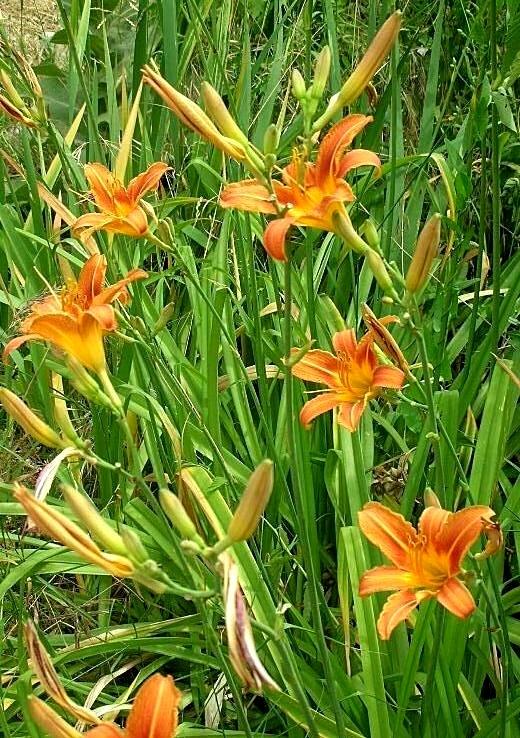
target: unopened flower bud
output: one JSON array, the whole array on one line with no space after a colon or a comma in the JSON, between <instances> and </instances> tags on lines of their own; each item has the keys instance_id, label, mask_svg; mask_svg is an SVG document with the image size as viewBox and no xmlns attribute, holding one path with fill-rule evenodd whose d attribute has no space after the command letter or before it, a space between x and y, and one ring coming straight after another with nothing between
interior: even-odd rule
<instances>
[{"instance_id":1,"label":"unopened flower bud","mask_svg":"<svg viewBox=\"0 0 520 738\"><path fill-rule=\"evenodd\" d=\"M2 69L0 69L0 79L1 83L7 94L12 104L21 110L27 111L26 105L16 89L13 84L8 74Z\"/></svg>"},{"instance_id":2,"label":"unopened flower bud","mask_svg":"<svg viewBox=\"0 0 520 738\"><path fill-rule=\"evenodd\" d=\"M240 128L231 115L222 98L212 85L207 82L203 82L201 88L201 94L206 109L208 113L223 134L229 138L246 145L249 143L247 137Z\"/></svg>"},{"instance_id":3,"label":"unopened flower bud","mask_svg":"<svg viewBox=\"0 0 520 738\"><path fill-rule=\"evenodd\" d=\"M390 293L392 297L394 292L393 283L381 256L377 252L371 249L364 255L374 276L378 284L385 293Z\"/></svg>"},{"instance_id":4,"label":"unopened flower bud","mask_svg":"<svg viewBox=\"0 0 520 738\"><path fill-rule=\"evenodd\" d=\"M361 234L363 235L369 245L373 248L378 248L380 244L380 237L379 232L374 223L369 217L367 220L365 220L360 229Z\"/></svg>"},{"instance_id":5,"label":"unopened flower bud","mask_svg":"<svg viewBox=\"0 0 520 738\"><path fill-rule=\"evenodd\" d=\"M313 83L310 92L311 97L319 100L322 97L326 87L329 75L331 63L331 52L329 46L325 46L321 51L317 58L315 67Z\"/></svg>"},{"instance_id":6,"label":"unopened flower bud","mask_svg":"<svg viewBox=\"0 0 520 738\"><path fill-rule=\"evenodd\" d=\"M424 227L419 235L413 257L406 276L406 287L408 291L413 294L421 290L425 284L435 257L436 257L439 248L441 231L441 215L436 212L430 219Z\"/></svg>"},{"instance_id":7,"label":"unopened flower bud","mask_svg":"<svg viewBox=\"0 0 520 738\"><path fill-rule=\"evenodd\" d=\"M362 59L334 98L330 100L325 113L314 123L313 131L321 130L341 108L351 104L361 95L380 67L392 48L400 29L402 12L396 11L387 19L370 44Z\"/></svg>"},{"instance_id":8,"label":"unopened flower bud","mask_svg":"<svg viewBox=\"0 0 520 738\"><path fill-rule=\"evenodd\" d=\"M28 707L31 718L44 733L51 738L82 738L82 734L64 720L48 705L43 701L31 695L28 699Z\"/></svg>"},{"instance_id":9,"label":"unopened flower bud","mask_svg":"<svg viewBox=\"0 0 520 738\"><path fill-rule=\"evenodd\" d=\"M227 532L227 537L233 542L245 541L255 532L269 500L273 487L274 480L273 463L270 459L264 459L254 471L249 479L241 499L232 519Z\"/></svg>"},{"instance_id":10,"label":"unopened flower bud","mask_svg":"<svg viewBox=\"0 0 520 738\"><path fill-rule=\"evenodd\" d=\"M147 65L143 69L143 80L163 99L166 104L179 119L186 126L203 138L209 141L216 147L235 159L240 160L245 158L245 149L241 142L222 134L204 111L195 103L170 85L154 67Z\"/></svg>"},{"instance_id":11,"label":"unopened flower bud","mask_svg":"<svg viewBox=\"0 0 520 738\"><path fill-rule=\"evenodd\" d=\"M306 95L306 87L304 79L300 72L296 69L292 69L292 89L294 97L298 100L302 100Z\"/></svg>"},{"instance_id":12,"label":"unopened flower bud","mask_svg":"<svg viewBox=\"0 0 520 738\"><path fill-rule=\"evenodd\" d=\"M174 313L175 307L174 303L170 302L162 309L158 319L155 324L153 328L153 335L157 335L167 324L172 318Z\"/></svg>"},{"instance_id":13,"label":"unopened flower bud","mask_svg":"<svg viewBox=\"0 0 520 738\"><path fill-rule=\"evenodd\" d=\"M38 442L46 446L53 448L65 448L68 444L48 425L35 414L19 397L9 390L5 388L0 388L0 402L7 414L15 420L25 431L29 435Z\"/></svg>"},{"instance_id":14,"label":"unopened flower bud","mask_svg":"<svg viewBox=\"0 0 520 738\"><path fill-rule=\"evenodd\" d=\"M272 123L268 127L265 132L263 142L263 150L265 155L271 155L275 154L278 148L280 133L276 125Z\"/></svg>"},{"instance_id":15,"label":"unopened flower bud","mask_svg":"<svg viewBox=\"0 0 520 738\"><path fill-rule=\"evenodd\" d=\"M190 540L198 537L197 529L177 495L166 489L159 490L159 501L163 510L183 538Z\"/></svg>"},{"instance_id":16,"label":"unopened flower bud","mask_svg":"<svg viewBox=\"0 0 520 738\"><path fill-rule=\"evenodd\" d=\"M441 504L437 496L431 488L427 488L424 493L424 503L425 507L432 507L441 508Z\"/></svg>"},{"instance_id":17,"label":"unopened flower bud","mask_svg":"<svg viewBox=\"0 0 520 738\"><path fill-rule=\"evenodd\" d=\"M109 525L89 499L70 485L64 484L62 488L65 500L76 516L96 541L111 552L125 556L128 552L121 536Z\"/></svg>"},{"instance_id":18,"label":"unopened flower bud","mask_svg":"<svg viewBox=\"0 0 520 738\"><path fill-rule=\"evenodd\" d=\"M372 41L360 62L344 84L339 93L338 107L343 107L352 103L359 97L385 60L394 44L400 29L402 12L396 10L387 20L380 29Z\"/></svg>"},{"instance_id":19,"label":"unopened flower bud","mask_svg":"<svg viewBox=\"0 0 520 738\"><path fill-rule=\"evenodd\" d=\"M122 531L121 537L126 550L129 557L139 563L143 563L149 560L149 555L146 549L142 543L138 535L134 531L129 528L125 527Z\"/></svg>"}]
</instances>

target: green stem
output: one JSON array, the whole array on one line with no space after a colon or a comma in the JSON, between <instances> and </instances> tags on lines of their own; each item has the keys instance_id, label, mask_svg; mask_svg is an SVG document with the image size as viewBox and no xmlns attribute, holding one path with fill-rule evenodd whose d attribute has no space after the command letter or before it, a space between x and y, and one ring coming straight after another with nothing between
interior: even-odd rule
<instances>
[{"instance_id":1,"label":"green stem","mask_svg":"<svg viewBox=\"0 0 520 738\"><path fill-rule=\"evenodd\" d=\"M321 616L316 576L315 561L309 538L303 498L303 487L301 483L299 456L299 450L296 445L293 431L294 423L293 393L292 372L289 363L292 345L292 315L291 311L292 301L291 262L287 261L284 266L284 286L285 306L284 325L285 353L286 427L287 441L290 458L295 461L292 467L292 475L296 512L300 522L299 531L304 562L308 577L309 593L314 627L317 638L317 644L324 669L326 682L332 704L339 736L344 734L344 727L342 709L336 693L336 685L330 662ZM318 738L319 734L314 722L306 701L304 706L309 724L309 734L314 738Z\"/></svg>"},{"instance_id":2,"label":"green stem","mask_svg":"<svg viewBox=\"0 0 520 738\"><path fill-rule=\"evenodd\" d=\"M495 353L498 346L500 326L500 293L501 261L500 226L500 190L499 157L498 114L497 105L493 101L491 113L492 132L491 143L492 150L491 155L492 213L492 259L493 281L492 315L491 334L491 354ZM497 70L496 8L496 0L490 0L490 50L492 83L496 84Z\"/></svg>"}]
</instances>

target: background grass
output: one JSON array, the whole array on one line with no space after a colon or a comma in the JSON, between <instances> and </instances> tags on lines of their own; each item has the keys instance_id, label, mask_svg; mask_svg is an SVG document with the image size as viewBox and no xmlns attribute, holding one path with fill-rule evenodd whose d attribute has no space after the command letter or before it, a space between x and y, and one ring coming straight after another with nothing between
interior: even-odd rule
<instances>
[{"instance_id":1,"label":"background grass","mask_svg":"<svg viewBox=\"0 0 520 738\"><path fill-rule=\"evenodd\" d=\"M140 264L151 274L146 284L136 284L130 308L121 308L121 337L107 341L115 384L136 423L140 467L147 489L138 491L116 467L84 470L83 484L107 516L130 527L173 580L186 587L220 586L214 574L186 555L156 500L157 486L180 487L178 470L187 467L223 525L229 519L251 470L267 455L276 462L275 490L262 527L252 542L235 546L260 655L283 692L264 696L244 694L227 661L221 598L190 601L179 595L155 596L127 581L117 582L64 549L22 530L19 506L11 501L10 481L22 477L30 487L49 455L0 416L0 522L2 533L0 600L1 730L7 738L37 734L21 717L31 678L19 626L27 614L38 613L40 630L70 693L80 702L90 699L98 706L127 701L137 684L157 669L174 674L184 694L182 735L370 736L376 738L520 736L518 530L520 498L518 389L495 361L496 354L519 374L518 299L520 294L518 88L520 40L520 9L515 2L440 2L406 4L399 44L376 80L378 104L361 99L355 109L375 116L360 145L381 153L384 174L375 181L358 180L354 222L359 227L370 211L387 257L406 269L420 226L432 212L450 213L444 220L444 259L429 284L422 307L435 402L442 427L441 441L434 441L416 390L407 387L400 402L379 402L352 436L323 416L308 433L294 423L296 458L290 453L286 435L287 386L266 376L265 365L280 364L283 348L281 314L283 272L261 248L262 219L217 208L220 184L244 177L239 167L182 127L147 88L143 92L128 177L160 158L172 166L156 206L158 217L171 219L177 255L166 255L143 242L100 235L97 242L109 258L109 280ZM3 175L0 196L0 339L6 343L27 303L62 280L58 266L63 258L77 271L86 253L62 223L58 239L52 214L37 196L36 181L44 181L77 216L84 211L83 162L113 163L143 63L154 57L168 81L196 100L204 78L218 88L243 129L260 145L267 125L282 113L293 66L309 77L316 54L326 42L333 52L329 93L337 90L392 7L391 3L161 1L126 3L56 0L62 25L42 63L37 67L51 121L44 135L1 123ZM480 607L470 621L459 621L431 602L420 608L413 631L401 625L387 644L376 637L375 622L384 598L359 599L356 586L364 569L380 562L375 550L361 541L355 513L367 499L382 499L416 520L426 487L433 488L448 510L471 502L492 505L506 533L505 551L477 572L474 591ZM370 273L352 256L340 261L340 245L332 236L308 230L295 239L292 278L296 316L291 325L295 346L311 337L324 349L342 322L359 327L361 304L368 299L377 316L389 312ZM32 345L2 369L2 380L52 423L51 371L61 363L41 345ZM120 427L107 410L89 404L64 381L74 427L110 465L128 463ZM286 161L302 120L289 97L279 158ZM396 332L411 365L421 360L405 329ZM76 136L66 144L65 134L82 105L86 107ZM77 480L80 470L72 464L60 469L60 481ZM303 384L294 382L292 402L297 410L303 402ZM169 306L169 322L154 332L164 306ZM49 500L63 504L56 484ZM12 65L6 49L2 64Z\"/></svg>"}]
</instances>

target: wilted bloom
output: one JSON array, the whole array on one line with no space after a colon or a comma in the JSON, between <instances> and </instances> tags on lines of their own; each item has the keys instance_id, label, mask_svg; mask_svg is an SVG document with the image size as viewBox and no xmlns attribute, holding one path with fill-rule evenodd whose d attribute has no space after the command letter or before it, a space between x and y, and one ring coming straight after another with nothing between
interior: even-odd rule
<instances>
[{"instance_id":1,"label":"wilted bloom","mask_svg":"<svg viewBox=\"0 0 520 738\"><path fill-rule=\"evenodd\" d=\"M270 676L258 657L244 598L239 582L237 566L227 554L221 554L221 560L224 565L224 586L225 620L230 660L237 674L248 688L259 691L265 686L278 690L278 686Z\"/></svg>"},{"instance_id":2,"label":"wilted bloom","mask_svg":"<svg viewBox=\"0 0 520 738\"><path fill-rule=\"evenodd\" d=\"M324 138L319 147L315 162L309 162L302 153L295 151L292 162L282 170L282 182L273 180L273 193L259 181L250 179L228 185L221 194L220 203L223 207L280 216L267 225L263 238L264 247L272 258L283 261L287 259L285 248L286 235L291 226L298 225L339 233L333 215L338 212L348 219L343 203L355 201L355 197L351 187L343 178L353 169L362 166L380 167L380 160L374 152L361 149L346 151L353 140L373 118L356 114L348 116L334 126Z\"/></svg>"},{"instance_id":3,"label":"wilted bloom","mask_svg":"<svg viewBox=\"0 0 520 738\"><path fill-rule=\"evenodd\" d=\"M170 85L155 68L146 64L143 70L143 79L163 100L181 122L200 136L212 143L215 147L238 160L244 159L246 155L243 143L246 138L228 112L223 102L214 89L207 85L204 91L206 104L211 106L207 109L211 113L211 108L213 104L213 113L218 125L215 125L205 112L194 102Z\"/></svg>"},{"instance_id":4,"label":"wilted bloom","mask_svg":"<svg viewBox=\"0 0 520 738\"><path fill-rule=\"evenodd\" d=\"M389 324L399 322L399 319L395 316L387 316L379 320L368 306L369 305L363 304L362 309L362 314L363 320L368 330L372 333L374 340L379 347L388 358L399 366L405 373L408 369L408 364L398 344L391 334L386 326Z\"/></svg>"},{"instance_id":5,"label":"wilted bloom","mask_svg":"<svg viewBox=\"0 0 520 738\"><path fill-rule=\"evenodd\" d=\"M82 240L88 239L93 232L99 230L126 235L133 237L141 237L146 235L148 231L148 220L147 215L140 203L141 199L150 191L157 189L162 176L169 168L165 163L158 162L153 164L144 172L133 178L126 187L104 166L99 163L87 164L84 170L86 178L99 213L87 213L79 217L73 224L73 230L79 233Z\"/></svg>"},{"instance_id":6,"label":"wilted bloom","mask_svg":"<svg viewBox=\"0 0 520 738\"><path fill-rule=\"evenodd\" d=\"M292 374L303 380L325 384L329 388L306 403L300 412L300 421L306 426L319 415L339 406L338 422L350 431L355 431L369 400L378 396L383 388L399 389L403 384L405 376L402 370L392 366L381 364L374 350L374 335L370 330L358 343L353 328L334 334L332 341L335 354L321 350L310 350L292 366ZM292 349L296 355L298 349Z\"/></svg>"},{"instance_id":7,"label":"wilted bloom","mask_svg":"<svg viewBox=\"0 0 520 738\"><path fill-rule=\"evenodd\" d=\"M360 580L360 596L366 596L376 592L397 590L388 599L378 619L378 630L382 639L388 639L396 626L407 618L414 609L424 600L433 598L459 618L467 618L477 608L471 594L459 577L462 572L462 561L481 533L487 534L489 541L484 553L487 557L499 549L502 540L500 526L491 519L496 515L490 507L482 505L468 507L454 513L443 509L433 495L433 504L426 507L420 518L417 530L399 514L392 511L378 502L369 502L358 515L359 525L363 533L392 562L392 566L378 566L366 572Z\"/></svg>"},{"instance_id":8,"label":"wilted bloom","mask_svg":"<svg viewBox=\"0 0 520 738\"><path fill-rule=\"evenodd\" d=\"M35 526L40 532L75 552L83 559L101 568L116 577L131 577L134 573L134 566L128 557L104 552L97 545L86 533L55 507L36 499L27 488L17 484L14 494L16 501L20 503Z\"/></svg>"},{"instance_id":9,"label":"wilted bloom","mask_svg":"<svg viewBox=\"0 0 520 738\"><path fill-rule=\"evenodd\" d=\"M28 620L24 627L25 639L30 658L30 665L37 676L43 689L54 701L77 719L89 723L98 723L99 719L94 712L79 705L70 698L62 684L51 660L45 648L40 640L36 629L32 621Z\"/></svg>"},{"instance_id":10,"label":"wilted bloom","mask_svg":"<svg viewBox=\"0 0 520 738\"><path fill-rule=\"evenodd\" d=\"M32 305L30 316L24 320L21 326L21 335L8 343L4 350L4 359L27 340L44 340L76 359L87 368L100 373L105 367L105 357L103 345L104 333L116 330L117 324L114 310L111 304L116 300L126 303L129 297L126 287L128 283L147 277L147 273L139 269L133 270L122 280L106 288L103 287L107 263L103 255L95 254L85 263L77 281L71 280L61 292L51 294Z\"/></svg>"},{"instance_id":11,"label":"wilted bloom","mask_svg":"<svg viewBox=\"0 0 520 738\"><path fill-rule=\"evenodd\" d=\"M70 726L42 701L34 697L29 697L29 711L35 722L52 738L115 738L173 738L177 731L178 721L178 710L182 694L177 688L172 677L155 674L144 682L137 694L127 719L125 728L121 728L111 722L102 723L81 734Z\"/></svg>"}]
</instances>

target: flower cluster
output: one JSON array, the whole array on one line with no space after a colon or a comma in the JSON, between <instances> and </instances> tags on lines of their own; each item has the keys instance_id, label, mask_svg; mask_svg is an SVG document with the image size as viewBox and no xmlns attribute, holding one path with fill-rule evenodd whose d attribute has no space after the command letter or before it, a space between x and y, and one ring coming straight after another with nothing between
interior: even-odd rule
<instances>
[{"instance_id":1,"label":"flower cluster","mask_svg":"<svg viewBox=\"0 0 520 738\"><path fill-rule=\"evenodd\" d=\"M220 207L270 216L261 240L276 269L285 270L285 339L284 355L277 356L273 376L285 375L286 403L292 404L297 379L322 386L300 408L299 419L306 430L318 416L334 410L335 436L345 440L357 433L372 400L401 401L408 381L429 401L430 385L422 389L404 355L403 333L417 334L417 300L428 279L440 244L441 215L435 214L422 231L407 276L386 260L375 235L355 226L356 220L350 209L356 199L354 175L361 167L367 184L381 176L381 160L376 152L351 146L373 120L371 116L351 112L324 131L343 108L359 98L390 51L398 33L402 16L396 12L381 29L359 66L318 117L317 112L325 90L330 63L328 50L320 54L312 86L307 88L300 74L293 75L293 90L301 112L303 131L293 143L291 159L278 150L282 133L274 123L266 132L263 150L254 145L236 123L216 90L205 82L202 92L205 110L170 85L152 62L143 68L143 82L157 93L183 125L244 167L248 178L225 184L219 196ZM491 507L473 504L455 512L443 509L432 496L416 527L381 502L368 502L352 522L392 563L365 571L358 586L361 598L382 591L393 591L379 617L378 630L384 640L424 601L432 598L460 619L469 617L476 608L463 562L481 533L489 539L483 557L498 551L502 535ZM62 373L86 398L110 408L120 421L131 466L125 481L149 493L131 423L131 408L122 401L109 376L110 357L105 353L105 339L128 326L119 310L130 302L129 286L148 278L146 270L135 268L109 286L105 282L110 260L98 251L85 261L76 278L68 265L63 269L64 284L34 302L2 353L6 360L29 341L41 341L54 351L51 368L60 367L59 379L53 378L53 389L60 389ZM24 485L15 485L14 496L32 528L75 553L84 562L116 578L131 579L157 595L170 591L193 599L217 594L209 589L189 590L171 581L131 530L116 530L78 489L64 486L64 499L77 522L44 499L61 463L68 459L95 466L101 461L72 427L65 401L56 399L53 414L59 433L8 389L0 389L0 404L35 440L61 452L46 466L33 494ZM229 659L244 686L256 691L280 689L258 657L248 612L247 589L240 584L242 573L232 548L246 543L261 521L273 488L273 463L266 459L256 467L233 516L222 498L219 502L228 526L223 530L191 469L187 465L178 471L179 487L186 486L208 520L210 535L176 494L165 488L173 479L155 477L162 509L180 534L185 555L199 556L222 586ZM347 250L365 258L365 269L383 294L382 302L401 314L377 317L366 304L361 312L367 331L358 339L357 324L340 322L330 339L333 351L313 347L313 336L305 346L292 347L291 271L299 256L288 246L288 232L307 227L334 234L344 245L339 262ZM79 250L106 231L112 252L112 236L118 234L176 254L174 239L168 240L168 226L144 198L157 190L170 165L157 161L125 185L121 161L112 171L100 163L86 163L83 173L96 211L83 212L70 223ZM89 738L171 738L176 733L181 695L171 678L155 674L140 687L123 729L111 721L100 721L83 734ZM98 720L68 698L34 632L29 628L30 657L50 696L70 713ZM77 738L81 735L41 699L29 697L29 712L37 724L53 738ZM41 108L27 109L8 78L2 78L5 94L0 94L0 108L18 123L33 127L42 124ZM150 401L150 412L163 412L154 396ZM399 326L402 335L392 334L388 326ZM59 201L48 199L59 213Z\"/></svg>"}]
</instances>

